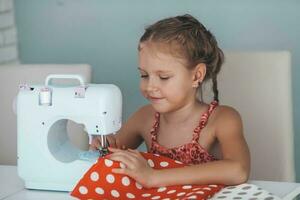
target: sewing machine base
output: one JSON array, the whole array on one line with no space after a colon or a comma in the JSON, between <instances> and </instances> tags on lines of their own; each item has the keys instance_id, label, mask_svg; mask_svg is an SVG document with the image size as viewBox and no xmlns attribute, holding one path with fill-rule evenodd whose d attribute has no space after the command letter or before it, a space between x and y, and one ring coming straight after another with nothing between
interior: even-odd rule
<instances>
[{"instance_id":1,"label":"sewing machine base","mask_svg":"<svg viewBox=\"0 0 300 200\"><path fill-rule=\"evenodd\" d=\"M67 183L66 184L60 183L51 183L39 182L29 181L25 181L25 187L26 189L43 190L49 190L56 191L69 192L73 190L74 186L73 184Z\"/></svg>"}]
</instances>

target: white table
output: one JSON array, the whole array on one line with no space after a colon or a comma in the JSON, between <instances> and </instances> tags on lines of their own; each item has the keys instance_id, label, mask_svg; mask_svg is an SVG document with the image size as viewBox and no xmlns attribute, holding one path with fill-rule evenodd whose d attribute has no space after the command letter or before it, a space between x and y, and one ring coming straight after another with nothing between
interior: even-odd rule
<instances>
[{"instance_id":1,"label":"white table","mask_svg":"<svg viewBox=\"0 0 300 200\"><path fill-rule=\"evenodd\" d=\"M31 190L25 189L23 181L19 178L17 174L17 170L16 166L12 166L0 165L0 200L42 200L40 199L47 200L73 200L76 198L71 197L68 192L47 191L35 190ZM249 181L249 183L257 185L266 190L285 200L291 200L300 193L300 183L281 182L261 181Z\"/></svg>"},{"instance_id":2,"label":"white table","mask_svg":"<svg viewBox=\"0 0 300 200\"><path fill-rule=\"evenodd\" d=\"M29 190L24 188L24 182L18 177L17 172L17 168L16 166L12 166L0 165L0 200L72 200L77 199L72 197L71 197L68 192L47 191L39 190Z\"/></svg>"}]
</instances>

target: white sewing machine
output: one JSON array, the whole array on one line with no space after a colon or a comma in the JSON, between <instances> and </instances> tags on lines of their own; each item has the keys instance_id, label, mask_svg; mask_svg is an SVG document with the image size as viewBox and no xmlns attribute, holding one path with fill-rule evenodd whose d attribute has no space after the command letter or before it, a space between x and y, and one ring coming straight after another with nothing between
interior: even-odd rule
<instances>
[{"instance_id":1,"label":"white sewing machine","mask_svg":"<svg viewBox=\"0 0 300 200\"><path fill-rule=\"evenodd\" d=\"M86 130L89 136L96 135L104 136L111 133L114 133L120 129L121 125L122 96L118 87L111 84L92 84L86 85L82 77L78 75L61 75L50 75L46 78L45 85L21 85L19 93L17 97L17 115L18 137L18 174L24 180L26 188L35 189L66 191L71 191L77 182L82 176L86 170L90 168L93 162L79 159L78 154L83 151L77 148L70 142L67 132L67 121L72 120L79 124L84 124ZM76 79L80 82L80 86L55 86L51 83L53 79Z\"/></svg>"}]
</instances>

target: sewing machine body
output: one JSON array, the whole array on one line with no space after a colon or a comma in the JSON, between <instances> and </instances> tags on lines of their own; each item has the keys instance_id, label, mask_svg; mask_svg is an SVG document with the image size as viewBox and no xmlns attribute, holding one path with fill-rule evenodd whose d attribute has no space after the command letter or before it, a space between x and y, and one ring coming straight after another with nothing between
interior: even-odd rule
<instances>
[{"instance_id":1,"label":"sewing machine body","mask_svg":"<svg viewBox=\"0 0 300 200\"><path fill-rule=\"evenodd\" d=\"M78 153L82 151L74 146L69 140L67 132L67 121L71 120L79 124L84 124L86 130L89 135L105 135L116 132L121 126L122 97L119 88L114 85L108 84L90 84L85 88L84 97L80 97L76 96L76 87L48 87L51 92L51 105L41 105L39 101L39 97L44 86L40 86L36 85L20 91L17 97L17 114L18 136L18 174L24 180L26 188L35 189L66 191L71 191L77 182L85 172L94 162L87 161L78 159Z\"/></svg>"}]
</instances>

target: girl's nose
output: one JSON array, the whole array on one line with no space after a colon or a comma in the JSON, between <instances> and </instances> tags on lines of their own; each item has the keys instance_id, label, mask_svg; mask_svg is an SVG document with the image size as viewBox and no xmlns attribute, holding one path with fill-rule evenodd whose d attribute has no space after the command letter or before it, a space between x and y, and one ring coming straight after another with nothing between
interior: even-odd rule
<instances>
[{"instance_id":1,"label":"girl's nose","mask_svg":"<svg viewBox=\"0 0 300 200\"><path fill-rule=\"evenodd\" d=\"M146 90L149 91L156 91L157 89L157 85L155 81L156 80L150 79L149 80L146 86Z\"/></svg>"}]
</instances>

